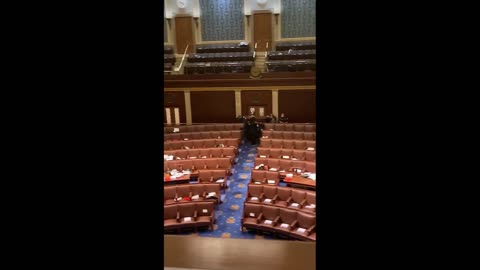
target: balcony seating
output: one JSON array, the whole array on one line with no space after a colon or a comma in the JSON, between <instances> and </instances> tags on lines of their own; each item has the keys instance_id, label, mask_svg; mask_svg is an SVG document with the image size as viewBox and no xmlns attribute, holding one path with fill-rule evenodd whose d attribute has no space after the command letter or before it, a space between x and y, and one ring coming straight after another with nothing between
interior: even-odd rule
<instances>
[{"instance_id":1,"label":"balcony seating","mask_svg":"<svg viewBox=\"0 0 480 270\"><path fill-rule=\"evenodd\" d=\"M231 62L250 61L254 61L253 52L229 52L225 53L204 53L190 54L187 59L188 63L201 62Z\"/></svg>"},{"instance_id":2,"label":"balcony seating","mask_svg":"<svg viewBox=\"0 0 480 270\"><path fill-rule=\"evenodd\" d=\"M196 62L192 63L190 62L185 64L184 70L184 74L203 74L226 73L249 73L251 68L255 62L251 61L237 61L235 62Z\"/></svg>"},{"instance_id":3,"label":"balcony seating","mask_svg":"<svg viewBox=\"0 0 480 270\"><path fill-rule=\"evenodd\" d=\"M192 202L188 203L175 205L164 205L164 228L166 231L171 230L175 230L178 232L185 229L192 229L196 232L198 228L203 227L207 227L211 230L213 230L213 225L215 221L214 210L214 202L197 202L193 203Z\"/></svg>"},{"instance_id":4,"label":"balcony seating","mask_svg":"<svg viewBox=\"0 0 480 270\"><path fill-rule=\"evenodd\" d=\"M300 42L277 42L275 46L276 51L287 51L291 49L294 50L316 50L316 41L302 41Z\"/></svg>"},{"instance_id":5,"label":"balcony seating","mask_svg":"<svg viewBox=\"0 0 480 270\"><path fill-rule=\"evenodd\" d=\"M268 60L288 60L309 59L316 59L316 50L293 50L291 51L272 51L268 52L267 57Z\"/></svg>"},{"instance_id":6,"label":"balcony seating","mask_svg":"<svg viewBox=\"0 0 480 270\"><path fill-rule=\"evenodd\" d=\"M238 44L202 44L196 46L196 52L199 53L211 53L232 52L248 52L250 47L246 46L241 46Z\"/></svg>"},{"instance_id":7,"label":"balcony seating","mask_svg":"<svg viewBox=\"0 0 480 270\"><path fill-rule=\"evenodd\" d=\"M268 72L287 72L310 71L315 71L316 69L316 59L307 59L303 60L268 60L265 62L266 66Z\"/></svg>"},{"instance_id":8,"label":"balcony seating","mask_svg":"<svg viewBox=\"0 0 480 270\"><path fill-rule=\"evenodd\" d=\"M220 196L220 185L217 183L206 183L202 184L188 184L172 186L164 186L164 205L173 204L177 204L190 202L194 202L211 201L217 203L221 203ZM213 194L212 191L218 196L207 196L209 193Z\"/></svg>"}]
</instances>

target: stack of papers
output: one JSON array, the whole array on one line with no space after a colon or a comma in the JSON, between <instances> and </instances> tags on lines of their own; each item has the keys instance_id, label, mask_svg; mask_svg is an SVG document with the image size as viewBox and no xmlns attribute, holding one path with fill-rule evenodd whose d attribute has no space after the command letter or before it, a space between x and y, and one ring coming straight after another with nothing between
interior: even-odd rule
<instances>
[{"instance_id":1,"label":"stack of papers","mask_svg":"<svg viewBox=\"0 0 480 270\"><path fill-rule=\"evenodd\" d=\"M268 170L273 171L277 171L277 169L275 168L271 168Z\"/></svg>"},{"instance_id":2,"label":"stack of papers","mask_svg":"<svg viewBox=\"0 0 480 270\"><path fill-rule=\"evenodd\" d=\"M192 195L192 200L198 200L199 199L199 195L194 195L193 197Z\"/></svg>"},{"instance_id":3,"label":"stack of papers","mask_svg":"<svg viewBox=\"0 0 480 270\"><path fill-rule=\"evenodd\" d=\"M179 178L183 176L183 175L184 174L179 172L175 174L174 177Z\"/></svg>"},{"instance_id":4,"label":"stack of papers","mask_svg":"<svg viewBox=\"0 0 480 270\"><path fill-rule=\"evenodd\" d=\"M174 134L175 132L179 132L180 131L179 128L174 128L173 130Z\"/></svg>"},{"instance_id":5,"label":"stack of papers","mask_svg":"<svg viewBox=\"0 0 480 270\"><path fill-rule=\"evenodd\" d=\"M289 173L290 174L286 174L286 177L291 177L289 178L293 177L293 174Z\"/></svg>"},{"instance_id":6,"label":"stack of papers","mask_svg":"<svg viewBox=\"0 0 480 270\"><path fill-rule=\"evenodd\" d=\"M265 199L264 201L265 203L269 203L273 200L269 199Z\"/></svg>"},{"instance_id":7,"label":"stack of papers","mask_svg":"<svg viewBox=\"0 0 480 270\"><path fill-rule=\"evenodd\" d=\"M316 205L315 204L312 204L305 206L305 208L309 208L312 209L316 208Z\"/></svg>"},{"instance_id":8,"label":"stack of papers","mask_svg":"<svg viewBox=\"0 0 480 270\"><path fill-rule=\"evenodd\" d=\"M299 160L296 158L292 158L292 160Z\"/></svg>"},{"instance_id":9,"label":"stack of papers","mask_svg":"<svg viewBox=\"0 0 480 270\"><path fill-rule=\"evenodd\" d=\"M308 178L315 181L316 179L316 174L313 173L309 175Z\"/></svg>"},{"instance_id":10,"label":"stack of papers","mask_svg":"<svg viewBox=\"0 0 480 270\"><path fill-rule=\"evenodd\" d=\"M281 170L278 172L285 172L285 170Z\"/></svg>"},{"instance_id":11,"label":"stack of papers","mask_svg":"<svg viewBox=\"0 0 480 270\"><path fill-rule=\"evenodd\" d=\"M266 158L266 156L264 155L260 155L261 158Z\"/></svg>"},{"instance_id":12,"label":"stack of papers","mask_svg":"<svg viewBox=\"0 0 480 270\"><path fill-rule=\"evenodd\" d=\"M224 179L220 179L215 182L219 183L223 183L224 181Z\"/></svg>"},{"instance_id":13,"label":"stack of papers","mask_svg":"<svg viewBox=\"0 0 480 270\"><path fill-rule=\"evenodd\" d=\"M283 159L290 159L290 157L288 156L282 156Z\"/></svg>"},{"instance_id":14,"label":"stack of papers","mask_svg":"<svg viewBox=\"0 0 480 270\"><path fill-rule=\"evenodd\" d=\"M297 232L302 233L303 233L307 230L303 228L299 228L298 227Z\"/></svg>"},{"instance_id":15,"label":"stack of papers","mask_svg":"<svg viewBox=\"0 0 480 270\"><path fill-rule=\"evenodd\" d=\"M202 209L202 213L208 213L208 209Z\"/></svg>"},{"instance_id":16,"label":"stack of papers","mask_svg":"<svg viewBox=\"0 0 480 270\"><path fill-rule=\"evenodd\" d=\"M255 217L255 214L253 213L249 213L250 218L251 217Z\"/></svg>"},{"instance_id":17,"label":"stack of papers","mask_svg":"<svg viewBox=\"0 0 480 270\"><path fill-rule=\"evenodd\" d=\"M267 180L268 184L275 184L275 180Z\"/></svg>"},{"instance_id":18,"label":"stack of papers","mask_svg":"<svg viewBox=\"0 0 480 270\"><path fill-rule=\"evenodd\" d=\"M190 157L190 159L197 159L195 158L197 157L194 156Z\"/></svg>"},{"instance_id":19,"label":"stack of papers","mask_svg":"<svg viewBox=\"0 0 480 270\"><path fill-rule=\"evenodd\" d=\"M258 184L263 184L260 182L256 181L253 183Z\"/></svg>"},{"instance_id":20,"label":"stack of papers","mask_svg":"<svg viewBox=\"0 0 480 270\"><path fill-rule=\"evenodd\" d=\"M184 222L191 222L191 217L184 217Z\"/></svg>"},{"instance_id":21,"label":"stack of papers","mask_svg":"<svg viewBox=\"0 0 480 270\"><path fill-rule=\"evenodd\" d=\"M256 165L255 169L259 169L261 167L265 165L263 164L261 164L257 166Z\"/></svg>"},{"instance_id":22,"label":"stack of papers","mask_svg":"<svg viewBox=\"0 0 480 270\"><path fill-rule=\"evenodd\" d=\"M279 226L282 228L286 228L285 229L289 227L289 225L285 223L283 223Z\"/></svg>"},{"instance_id":23,"label":"stack of papers","mask_svg":"<svg viewBox=\"0 0 480 270\"><path fill-rule=\"evenodd\" d=\"M308 147L306 150L312 151L315 150L313 147Z\"/></svg>"},{"instance_id":24,"label":"stack of papers","mask_svg":"<svg viewBox=\"0 0 480 270\"><path fill-rule=\"evenodd\" d=\"M292 203L291 206L293 207L297 207L300 205L297 203Z\"/></svg>"},{"instance_id":25,"label":"stack of papers","mask_svg":"<svg viewBox=\"0 0 480 270\"><path fill-rule=\"evenodd\" d=\"M258 197L251 197L251 201L252 200L258 201Z\"/></svg>"},{"instance_id":26,"label":"stack of papers","mask_svg":"<svg viewBox=\"0 0 480 270\"><path fill-rule=\"evenodd\" d=\"M190 140L188 138L184 138L184 140Z\"/></svg>"},{"instance_id":27,"label":"stack of papers","mask_svg":"<svg viewBox=\"0 0 480 270\"><path fill-rule=\"evenodd\" d=\"M272 222L271 220L265 220L264 223L265 224L269 225L273 223Z\"/></svg>"}]
</instances>

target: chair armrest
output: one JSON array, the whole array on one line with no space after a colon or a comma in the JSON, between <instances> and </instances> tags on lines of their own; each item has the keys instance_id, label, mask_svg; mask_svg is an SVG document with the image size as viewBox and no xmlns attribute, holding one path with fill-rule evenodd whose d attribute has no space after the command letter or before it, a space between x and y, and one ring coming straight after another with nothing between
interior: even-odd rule
<instances>
[{"instance_id":1,"label":"chair armrest","mask_svg":"<svg viewBox=\"0 0 480 270\"><path fill-rule=\"evenodd\" d=\"M203 197L205 198L206 196L206 191L203 191L202 196Z\"/></svg>"},{"instance_id":2,"label":"chair armrest","mask_svg":"<svg viewBox=\"0 0 480 270\"><path fill-rule=\"evenodd\" d=\"M278 194L274 194L276 195L272 198L272 202L275 203L275 202L278 198Z\"/></svg>"},{"instance_id":3,"label":"chair armrest","mask_svg":"<svg viewBox=\"0 0 480 270\"><path fill-rule=\"evenodd\" d=\"M259 224L259 222L262 218L263 217L263 213L260 213L258 217L257 218L256 223Z\"/></svg>"},{"instance_id":4,"label":"chair armrest","mask_svg":"<svg viewBox=\"0 0 480 270\"><path fill-rule=\"evenodd\" d=\"M195 222L197 219L197 210L195 210L194 213L193 217Z\"/></svg>"},{"instance_id":5,"label":"chair armrest","mask_svg":"<svg viewBox=\"0 0 480 270\"><path fill-rule=\"evenodd\" d=\"M216 167L214 168L218 169L219 168L219 164L216 164Z\"/></svg>"},{"instance_id":6,"label":"chair armrest","mask_svg":"<svg viewBox=\"0 0 480 270\"><path fill-rule=\"evenodd\" d=\"M204 168L205 169L207 169L207 165L205 163Z\"/></svg>"},{"instance_id":7,"label":"chair armrest","mask_svg":"<svg viewBox=\"0 0 480 270\"><path fill-rule=\"evenodd\" d=\"M211 176L209 181L212 182L213 182L213 176Z\"/></svg>"},{"instance_id":8,"label":"chair armrest","mask_svg":"<svg viewBox=\"0 0 480 270\"><path fill-rule=\"evenodd\" d=\"M310 235L313 229L314 230L316 226L315 224L313 225L309 228L306 230L308 236L309 235Z\"/></svg>"},{"instance_id":9,"label":"chair armrest","mask_svg":"<svg viewBox=\"0 0 480 270\"><path fill-rule=\"evenodd\" d=\"M287 204L288 204L292 201L292 197L290 197L286 200Z\"/></svg>"},{"instance_id":10,"label":"chair armrest","mask_svg":"<svg viewBox=\"0 0 480 270\"><path fill-rule=\"evenodd\" d=\"M275 227L278 222L280 218L278 215L273 222L273 227L274 225Z\"/></svg>"},{"instance_id":11,"label":"chair armrest","mask_svg":"<svg viewBox=\"0 0 480 270\"><path fill-rule=\"evenodd\" d=\"M298 220L296 220L291 223L293 224L290 224L290 229L292 230L298 222Z\"/></svg>"},{"instance_id":12,"label":"chair armrest","mask_svg":"<svg viewBox=\"0 0 480 270\"><path fill-rule=\"evenodd\" d=\"M192 192L190 190L189 195L190 199L192 196Z\"/></svg>"},{"instance_id":13,"label":"chair armrest","mask_svg":"<svg viewBox=\"0 0 480 270\"><path fill-rule=\"evenodd\" d=\"M303 207L305 204L307 200L308 199L304 199L304 201L303 199L301 203L300 201L300 205Z\"/></svg>"},{"instance_id":14,"label":"chair armrest","mask_svg":"<svg viewBox=\"0 0 480 270\"><path fill-rule=\"evenodd\" d=\"M177 214L176 218L177 222L180 222L180 215L178 211Z\"/></svg>"},{"instance_id":15,"label":"chair armrest","mask_svg":"<svg viewBox=\"0 0 480 270\"><path fill-rule=\"evenodd\" d=\"M259 200L262 200L264 196L264 193L262 192L259 197Z\"/></svg>"}]
</instances>

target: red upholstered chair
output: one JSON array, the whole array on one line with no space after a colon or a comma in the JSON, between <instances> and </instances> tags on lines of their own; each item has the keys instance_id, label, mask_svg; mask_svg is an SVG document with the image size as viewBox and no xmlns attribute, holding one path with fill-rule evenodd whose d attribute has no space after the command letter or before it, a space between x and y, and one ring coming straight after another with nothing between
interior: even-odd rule
<instances>
[{"instance_id":1,"label":"red upholstered chair","mask_svg":"<svg viewBox=\"0 0 480 270\"><path fill-rule=\"evenodd\" d=\"M302 140L304 139L304 135L303 134L305 133L300 132L296 132L291 135L293 135L292 138L294 140Z\"/></svg>"},{"instance_id":2,"label":"red upholstered chair","mask_svg":"<svg viewBox=\"0 0 480 270\"><path fill-rule=\"evenodd\" d=\"M202 133L203 131L201 132L193 132L188 135L190 136L192 140L201 140L205 138L202 137Z\"/></svg>"},{"instance_id":3,"label":"red upholstered chair","mask_svg":"<svg viewBox=\"0 0 480 270\"><path fill-rule=\"evenodd\" d=\"M206 139L208 140L203 140L204 147L207 148L215 148L215 139Z\"/></svg>"},{"instance_id":4,"label":"red upholstered chair","mask_svg":"<svg viewBox=\"0 0 480 270\"><path fill-rule=\"evenodd\" d=\"M225 129L225 124L217 124L213 125L215 131L224 131Z\"/></svg>"},{"instance_id":5,"label":"red upholstered chair","mask_svg":"<svg viewBox=\"0 0 480 270\"><path fill-rule=\"evenodd\" d=\"M274 203L278 196L277 193L277 188L276 186L264 185L263 187L263 191L264 197L263 195L262 203L267 204L274 204Z\"/></svg>"},{"instance_id":6,"label":"red upholstered chair","mask_svg":"<svg viewBox=\"0 0 480 270\"><path fill-rule=\"evenodd\" d=\"M221 186L217 183L211 183L209 184L204 184L205 186L206 196L206 200L211 200L217 203L221 203L220 190ZM216 194L214 197L210 197L209 194L209 193L213 193L212 192Z\"/></svg>"},{"instance_id":7,"label":"red upholstered chair","mask_svg":"<svg viewBox=\"0 0 480 270\"><path fill-rule=\"evenodd\" d=\"M267 205L263 205L262 207L262 211L258 218L258 228L263 231L273 233L274 231L275 221L279 215L279 207L271 206Z\"/></svg>"},{"instance_id":8,"label":"red upholstered chair","mask_svg":"<svg viewBox=\"0 0 480 270\"><path fill-rule=\"evenodd\" d=\"M290 160L285 159L281 159L279 162L279 171L282 171L289 172L292 166L292 161Z\"/></svg>"},{"instance_id":9,"label":"red upholstered chair","mask_svg":"<svg viewBox=\"0 0 480 270\"><path fill-rule=\"evenodd\" d=\"M257 157L254 162L255 170L255 168L260 165L263 164L266 166L268 165L268 158L261 158Z\"/></svg>"},{"instance_id":10,"label":"red upholstered chair","mask_svg":"<svg viewBox=\"0 0 480 270\"><path fill-rule=\"evenodd\" d=\"M232 130L231 133L231 138L241 138L241 131L239 130Z\"/></svg>"},{"instance_id":11,"label":"red upholstered chair","mask_svg":"<svg viewBox=\"0 0 480 270\"><path fill-rule=\"evenodd\" d=\"M264 186L262 185L249 184L248 186L246 202L257 203L259 203L263 201L264 193L263 195L263 190Z\"/></svg>"},{"instance_id":12,"label":"red upholstered chair","mask_svg":"<svg viewBox=\"0 0 480 270\"><path fill-rule=\"evenodd\" d=\"M262 211L262 205L260 204L248 203L244 203L244 207L243 216L241 222L242 226L240 231L244 231L244 227L246 229L250 229L257 230L258 228L258 218L260 215Z\"/></svg>"},{"instance_id":13,"label":"red upholstered chair","mask_svg":"<svg viewBox=\"0 0 480 270\"><path fill-rule=\"evenodd\" d=\"M187 158L189 159L194 158L199 158L200 154L200 149L189 149L188 152Z\"/></svg>"},{"instance_id":14,"label":"red upholstered chair","mask_svg":"<svg viewBox=\"0 0 480 270\"><path fill-rule=\"evenodd\" d=\"M204 148L204 141L200 139L198 140L196 140L192 141L193 147L193 148L197 149L200 148Z\"/></svg>"},{"instance_id":15,"label":"red upholstered chair","mask_svg":"<svg viewBox=\"0 0 480 270\"><path fill-rule=\"evenodd\" d=\"M205 200L206 195L205 186L204 184L192 184L190 190L191 190L192 200L193 201L201 201Z\"/></svg>"},{"instance_id":16,"label":"red upholstered chair","mask_svg":"<svg viewBox=\"0 0 480 270\"><path fill-rule=\"evenodd\" d=\"M282 140L283 138L283 132L281 131L273 131L271 135L272 140L273 139Z\"/></svg>"},{"instance_id":17,"label":"red upholstered chair","mask_svg":"<svg viewBox=\"0 0 480 270\"><path fill-rule=\"evenodd\" d=\"M239 140L241 139L237 138L228 138L230 139L226 139L226 147L236 147L234 148L238 147L240 141Z\"/></svg>"},{"instance_id":18,"label":"red upholstered chair","mask_svg":"<svg viewBox=\"0 0 480 270\"><path fill-rule=\"evenodd\" d=\"M295 149L301 150L305 150L306 148L306 141L298 140L294 140L294 145Z\"/></svg>"},{"instance_id":19,"label":"red upholstered chair","mask_svg":"<svg viewBox=\"0 0 480 270\"><path fill-rule=\"evenodd\" d=\"M292 208L302 209L304 206L306 202L306 191L301 190L297 189L292 189L291 197L292 199L289 205L288 206Z\"/></svg>"},{"instance_id":20,"label":"red upholstered chair","mask_svg":"<svg viewBox=\"0 0 480 270\"><path fill-rule=\"evenodd\" d=\"M195 208L197 215L196 222L196 226L197 228L206 226L210 228L210 230L213 230L213 225L215 222L214 207L214 203L212 202L199 202L195 203Z\"/></svg>"},{"instance_id":21,"label":"red upholstered chair","mask_svg":"<svg viewBox=\"0 0 480 270\"><path fill-rule=\"evenodd\" d=\"M305 128L305 132L316 132L316 125L307 125L306 123Z\"/></svg>"},{"instance_id":22,"label":"red upholstered chair","mask_svg":"<svg viewBox=\"0 0 480 270\"><path fill-rule=\"evenodd\" d=\"M302 210L311 212L315 213L316 209L316 194L315 192L311 192L307 191L306 194L306 201L305 206Z\"/></svg>"},{"instance_id":23,"label":"red upholstered chair","mask_svg":"<svg viewBox=\"0 0 480 270\"><path fill-rule=\"evenodd\" d=\"M306 161L292 161L292 166L291 171L295 173L300 173L304 172L305 162ZM300 168L300 172L296 172L293 170Z\"/></svg>"},{"instance_id":24,"label":"red upholstered chair","mask_svg":"<svg viewBox=\"0 0 480 270\"><path fill-rule=\"evenodd\" d=\"M294 124L290 123L286 123L285 125L284 123L284 131L293 131L294 129Z\"/></svg>"},{"instance_id":25,"label":"red upholstered chair","mask_svg":"<svg viewBox=\"0 0 480 270\"><path fill-rule=\"evenodd\" d=\"M235 148L227 147L229 148L221 148L222 153L222 157L227 157L234 158L235 156Z\"/></svg>"},{"instance_id":26,"label":"red upholstered chair","mask_svg":"<svg viewBox=\"0 0 480 270\"><path fill-rule=\"evenodd\" d=\"M180 224L180 229L191 228L193 228L196 232L195 221L197 214L195 210L196 210L195 203L186 203L184 204L179 204L178 207L178 211L177 220Z\"/></svg>"},{"instance_id":27,"label":"red upholstered chair","mask_svg":"<svg viewBox=\"0 0 480 270\"><path fill-rule=\"evenodd\" d=\"M200 170L207 169L205 159L194 159L193 158L192 163L194 170Z\"/></svg>"},{"instance_id":28,"label":"red upholstered chair","mask_svg":"<svg viewBox=\"0 0 480 270\"><path fill-rule=\"evenodd\" d=\"M219 183L222 189L226 187L226 183L227 179L226 172L224 169L214 169L216 170L211 170L212 174L213 180L215 183ZM223 178L223 181L222 182L218 182L216 181L221 181Z\"/></svg>"},{"instance_id":29,"label":"red upholstered chair","mask_svg":"<svg viewBox=\"0 0 480 270\"><path fill-rule=\"evenodd\" d=\"M199 158L211 158L212 156L212 155L209 148L201 148L203 149L199 149Z\"/></svg>"},{"instance_id":30,"label":"red upholstered chair","mask_svg":"<svg viewBox=\"0 0 480 270\"><path fill-rule=\"evenodd\" d=\"M184 159L186 160L182 160L178 161L178 168L181 170L192 170L193 166L193 160Z\"/></svg>"},{"instance_id":31,"label":"red upholstered chair","mask_svg":"<svg viewBox=\"0 0 480 270\"><path fill-rule=\"evenodd\" d=\"M250 182L254 184L265 184L266 182L266 171L264 170L255 170L255 169L251 171L251 180Z\"/></svg>"},{"instance_id":32,"label":"red upholstered chair","mask_svg":"<svg viewBox=\"0 0 480 270\"><path fill-rule=\"evenodd\" d=\"M181 198L183 199L179 202L183 202L190 201L190 199L188 199L186 200L182 198L190 198L192 195L190 191L190 185L177 185L176 188L177 198Z\"/></svg>"},{"instance_id":33,"label":"red upholstered chair","mask_svg":"<svg viewBox=\"0 0 480 270\"><path fill-rule=\"evenodd\" d=\"M314 162L310 162L306 161L305 164L305 172L314 173L316 173L316 163Z\"/></svg>"},{"instance_id":34,"label":"red upholstered chair","mask_svg":"<svg viewBox=\"0 0 480 270\"><path fill-rule=\"evenodd\" d=\"M312 215L300 212L297 212L297 221L292 228L291 233L290 231L290 236L300 240L311 240L315 241L315 239L312 239L308 237L315 232L316 220L315 215Z\"/></svg>"},{"instance_id":35,"label":"red upholstered chair","mask_svg":"<svg viewBox=\"0 0 480 270\"><path fill-rule=\"evenodd\" d=\"M293 138L293 136L294 132L292 131L284 131L283 134L283 139L286 140L292 140Z\"/></svg>"},{"instance_id":36,"label":"red upholstered chair","mask_svg":"<svg viewBox=\"0 0 480 270\"><path fill-rule=\"evenodd\" d=\"M305 155L305 160L307 161L316 162L316 151L304 151Z\"/></svg>"},{"instance_id":37,"label":"red upholstered chair","mask_svg":"<svg viewBox=\"0 0 480 270\"><path fill-rule=\"evenodd\" d=\"M180 130L181 133L192 132L192 126L182 126L181 125Z\"/></svg>"},{"instance_id":38,"label":"red upholstered chair","mask_svg":"<svg viewBox=\"0 0 480 270\"><path fill-rule=\"evenodd\" d=\"M172 204L176 202L176 197L177 199L176 192L176 187L174 186L165 186L164 189L164 204Z\"/></svg>"},{"instance_id":39,"label":"red upholstered chair","mask_svg":"<svg viewBox=\"0 0 480 270\"><path fill-rule=\"evenodd\" d=\"M227 123L228 124L224 124L224 130L229 131L235 130L239 130L240 129L235 127L237 126L235 124Z\"/></svg>"},{"instance_id":40,"label":"red upholstered chair","mask_svg":"<svg viewBox=\"0 0 480 270\"><path fill-rule=\"evenodd\" d=\"M289 149L294 149L294 140L283 140L282 143L283 148L282 146L282 148Z\"/></svg>"},{"instance_id":41,"label":"red upholstered chair","mask_svg":"<svg viewBox=\"0 0 480 270\"><path fill-rule=\"evenodd\" d=\"M278 185L279 181L279 172L267 171L266 172L265 176L266 180L266 184L271 185Z\"/></svg>"},{"instance_id":42,"label":"red upholstered chair","mask_svg":"<svg viewBox=\"0 0 480 270\"><path fill-rule=\"evenodd\" d=\"M313 132L307 132L303 133L304 135L304 140L311 140L315 141L316 139L316 134Z\"/></svg>"},{"instance_id":43,"label":"red upholstered chair","mask_svg":"<svg viewBox=\"0 0 480 270\"><path fill-rule=\"evenodd\" d=\"M212 158L217 158L222 157L222 149L224 148L210 148L210 151Z\"/></svg>"},{"instance_id":44,"label":"red upholstered chair","mask_svg":"<svg viewBox=\"0 0 480 270\"><path fill-rule=\"evenodd\" d=\"M270 145L272 144L271 141L273 140L269 139L262 139L260 141L260 145L258 145L265 148L269 148L273 147Z\"/></svg>"},{"instance_id":45,"label":"red upholstered chair","mask_svg":"<svg viewBox=\"0 0 480 270\"><path fill-rule=\"evenodd\" d=\"M271 142L271 148L283 148L283 144L281 139L272 139Z\"/></svg>"},{"instance_id":46,"label":"red upholstered chair","mask_svg":"<svg viewBox=\"0 0 480 270\"><path fill-rule=\"evenodd\" d=\"M270 158L279 159L281 156L281 150L283 149L277 148L271 148L270 151L270 156L269 156Z\"/></svg>"},{"instance_id":47,"label":"red upholstered chair","mask_svg":"<svg viewBox=\"0 0 480 270\"><path fill-rule=\"evenodd\" d=\"M177 157L181 158L182 159L186 159L188 155L188 150L182 149L176 149L178 150L173 150L175 151L174 156Z\"/></svg>"},{"instance_id":48,"label":"red upholstered chair","mask_svg":"<svg viewBox=\"0 0 480 270\"><path fill-rule=\"evenodd\" d=\"M180 224L177 220L178 216L178 206L176 205L165 205L164 208L164 229L167 230L171 230L176 229L174 230L179 230L180 226Z\"/></svg>"},{"instance_id":49,"label":"red upholstered chair","mask_svg":"<svg viewBox=\"0 0 480 270\"><path fill-rule=\"evenodd\" d=\"M280 167L280 162L279 164L280 160L277 158L270 158L267 160L268 164L268 170L271 171L277 171L277 173ZM273 150L272 148L271 151Z\"/></svg>"},{"instance_id":50,"label":"red upholstered chair","mask_svg":"<svg viewBox=\"0 0 480 270\"><path fill-rule=\"evenodd\" d=\"M294 124L294 131L299 132L305 132L305 125L303 124Z\"/></svg>"},{"instance_id":51,"label":"red upholstered chair","mask_svg":"<svg viewBox=\"0 0 480 270\"><path fill-rule=\"evenodd\" d=\"M315 151L316 147L316 142L314 141L305 141L305 147L308 148L310 147L314 149Z\"/></svg>"},{"instance_id":52,"label":"red upholstered chair","mask_svg":"<svg viewBox=\"0 0 480 270\"><path fill-rule=\"evenodd\" d=\"M176 149L179 149L181 148L186 149L190 149L195 148L194 141L190 141L191 140L187 141L180 141L179 144L179 148ZM196 147L199 148L203 148L201 147Z\"/></svg>"},{"instance_id":53,"label":"red upholstered chair","mask_svg":"<svg viewBox=\"0 0 480 270\"><path fill-rule=\"evenodd\" d=\"M278 198L276 199L274 204L280 206L287 207L288 203L289 205L291 200L292 200L291 195L291 188L283 187L277 187L277 192Z\"/></svg>"},{"instance_id":54,"label":"red upholstered chair","mask_svg":"<svg viewBox=\"0 0 480 270\"><path fill-rule=\"evenodd\" d=\"M269 157L270 151L270 149L269 148L259 147L257 149L257 157L260 157L265 158Z\"/></svg>"},{"instance_id":55,"label":"red upholstered chair","mask_svg":"<svg viewBox=\"0 0 480 270\"><path fill-rule=\"evenodd\" d=\"M275 221L277 233L279 233L285 236L290 237L290 233L292 229L292 225L295 225L295 223L298 223L297 218L297 211L284 208L280 208L279 211L279 216Z\"/></svg>"},{"instance_id":56,"label":"red upholstered chair","mask_svg":"<svg viewBox=\"0 0 480 270\"><path fill-rule=\"evenodd\" d=\"M284 131L285 129L285 124L281 123L276 123L275 126L275 130L278 131Z\"/></svg>"},{"instance_id":57,"label":"red upholstered chair","mask_svg":"<svg viewBox=\"0 0 480 270\"><path fill-rule=\"evenodd\" d=\"M303 150L298 150L294 149L292 155L292 156L298 160L302 161L305 160L306 156L305 158L305 152L307 151Z\"/></svg>"},{"instance_id":58,"label":"red upholstered chair","mask_svg":"<svg viewBox=\"0 0 480 270\"><path fill-rule=\"evenodd\" d=\"M265 130L267 130L274 129L274 123L265 123Z\"/></svg>"},{"instance_id":59,"label":"red upholstered chair","mask_svg":"<svg viewBox=\"0 0 480 270\"><path fill-rule=\"evenodd\" d=\"M210 170L219 168L217 166L217 162L218 158L207 158L209 159L204 159L204 160L206 167L205 169L209 169Z\"/></svg>"},{"instance_id":60,"label":"red upholstered chair","mask_svg":"<svg viewBox=\"0 0 480 270\"><path fill-rule=\"evenodd\" d=\"M198 173L199 173L198 180L199 183L213 183L212 171L210 170L199 170Z\"/></svg>"},{"instance_id":61,"label":"red upholstered chair","mask_svg":"<svg viewBox=\"0 0 480 270\"><path fill-rule=\"evenodd\" d=\"M220 134L216 137L220 136L222 138L232 138L231 136L231 132L229 129L228 131L224 130L224 131L217 132L217 134Z\"/></svg>"},{"instance_id":62,"label":"red upholstered chair","mask_svg":"<svg viewBox=\"0 0 480 270\"><path fill-rule=\"evenodd\" d=\"M291 159L293 155L293 149L281 149L280 154L280 158L283 159Z\"/></svg>"},{"instance_id":63,"label":"red upholstered chair","mask_svg":"<svg viewBox=\"0 0 480 270\"><path fill-rule=\"evenodd\" d=\"M271 139L272 138L272 134L276 131L266 130L265 130L261 133L263 133L262 135L267 137Z\"/></svg>"}]
</instances>

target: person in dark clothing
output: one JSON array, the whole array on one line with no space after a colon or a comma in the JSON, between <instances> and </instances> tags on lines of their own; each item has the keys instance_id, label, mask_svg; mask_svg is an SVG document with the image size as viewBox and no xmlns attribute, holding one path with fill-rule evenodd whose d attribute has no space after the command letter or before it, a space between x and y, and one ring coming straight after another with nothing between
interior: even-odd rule
<instances>
[{"instance_id":1,"label":"person in dark clothing","mask_svg":"<svg viewBox=\"0 0 480 270\"><path fill-rule=\"evenodd\" d=\"M279 119L279 122L282 123L288 123L288 117L286 117L284 113L282 113Z\"/></svg>"},{"instance_id":2,"label":"person in dark clothing","mask_svg":"<svg viewBox=\"0 0 480 270\"><path fill-rule=\"evenodd\" d=\"M270 114L265 117L265 121L266 123L270 123L273 119L272 115Z\"/></svg>"}]
</instances>

